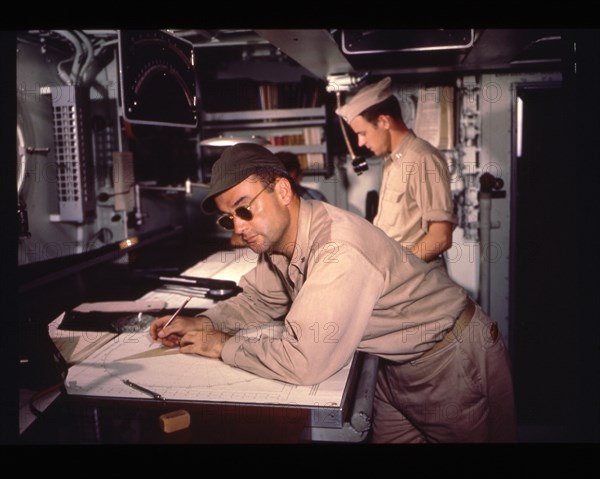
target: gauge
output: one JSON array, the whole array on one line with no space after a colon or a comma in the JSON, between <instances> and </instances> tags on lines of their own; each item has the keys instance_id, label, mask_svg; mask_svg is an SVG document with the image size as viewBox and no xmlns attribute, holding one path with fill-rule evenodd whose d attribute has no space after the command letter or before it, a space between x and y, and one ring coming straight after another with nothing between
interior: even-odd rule
<instances>
[{"instance_id":1,"label":"gauge","mask_svg":"<svg viewBox=\"0 0 600 479\"><path fill-rule=\"evenodd\" d=\"M134 31L119 31L119 53L122 109L124 118L131 123L187 127L197 127L197 112L193 46L190 42L160 30L148 31L136 30Z\"/></svg>"}]
</instances>

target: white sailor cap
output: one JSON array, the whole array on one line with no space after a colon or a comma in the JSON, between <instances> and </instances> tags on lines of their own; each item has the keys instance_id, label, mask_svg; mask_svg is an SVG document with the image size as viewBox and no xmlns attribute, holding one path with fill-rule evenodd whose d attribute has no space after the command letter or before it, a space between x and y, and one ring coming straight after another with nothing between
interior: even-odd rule
<instances>
[{"instance_id":1,"label":"white sailor cap","mask_svg":"<svg viewBox=\"0 0 600 479\"><path fill-rule=\"evenodd\" d=\"M348 124L368 108L387 99L393 95L391 88L391 77L386 77L377 83L366 86L357 92L351 100L346 104L336 109L336 114L344 119Z\"/></svg>"}]
</instances>

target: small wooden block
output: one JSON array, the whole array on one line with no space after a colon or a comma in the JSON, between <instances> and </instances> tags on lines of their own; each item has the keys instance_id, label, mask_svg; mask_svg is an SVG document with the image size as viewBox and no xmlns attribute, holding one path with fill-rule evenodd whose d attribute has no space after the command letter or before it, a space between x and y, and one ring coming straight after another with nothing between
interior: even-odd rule
<instances>
[{"instance_id":1,"label":"small wooden block","mask_svg":"<svg viewBox=\"0 0 600 479\"><path fill-rule=\"evenodd\" d=\"M190 426L191 418L189 413L185 410L177 410L172 412L163 414L159 418L160 426L164 433L170 433L184 429L188 428Z\"/></svg>"}]
</instances>

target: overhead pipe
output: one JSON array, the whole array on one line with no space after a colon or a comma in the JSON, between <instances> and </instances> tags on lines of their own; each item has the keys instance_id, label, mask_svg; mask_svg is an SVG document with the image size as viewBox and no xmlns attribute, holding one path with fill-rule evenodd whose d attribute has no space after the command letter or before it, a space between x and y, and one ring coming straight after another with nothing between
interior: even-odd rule
<instances>
[{"instance_id":1,"label":"overhead pipe","mask_svg":"<svg viewBox=\"0 0 600 479\"><path fill-rule=\"evenodd\" d=\"M75 53L72 64L71 68L71 72L69 76L71 81L73 85L77 85L78 82L81 58L83 51L80 41L76 35L66 30L55 30L54 32L62 36L71 42L75 49Z\"/></svg>"},{"instance_id":2,"label":"overhead pipe","mask_svg":"<svg viewBox=\"0 0 600 479\"><path fill-rule=\"evenodd\" d=\"M94 58L94 48L91 42L87 36L81 31L75 30L74 32L81 40L86 50L86 57L83 65L81 68L80 73L81 83L78 78L78 83L86 84L90 79L85 77L87 71Z\"/></svg>"}]
</instances>

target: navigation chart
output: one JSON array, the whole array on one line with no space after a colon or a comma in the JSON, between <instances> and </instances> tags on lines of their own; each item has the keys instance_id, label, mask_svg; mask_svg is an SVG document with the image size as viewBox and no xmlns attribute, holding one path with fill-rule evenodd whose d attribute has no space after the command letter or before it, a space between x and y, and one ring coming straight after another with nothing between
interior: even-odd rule
<instances>
[{"instance_id":1,"label":"navigation chart","mask_svg":"<svg viewBox=\"0 0 600 479\"><path fill-rule=\"evenodd\" d=\"M65 384L69 394L90 396L149 399L147 394L124 384L122 380L128 380L146 389L159 394L167 400L204 401L332 407L340 407L351 367L350 363L333 376L319 384L311 386L299 386L275 380L262 378L251 373L228 365L217 359L206 358L198 355L180 353L177 348L169 349L151 341L148 331L134 333L124 333L116 337L84 360L70 368Z\"/></svg>"}]
</instances>

